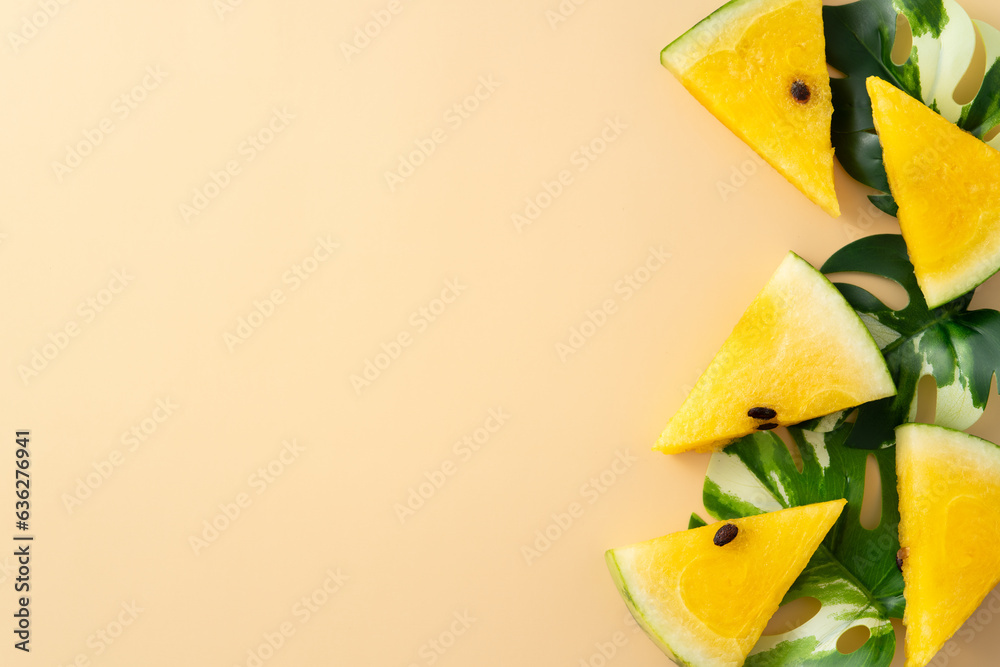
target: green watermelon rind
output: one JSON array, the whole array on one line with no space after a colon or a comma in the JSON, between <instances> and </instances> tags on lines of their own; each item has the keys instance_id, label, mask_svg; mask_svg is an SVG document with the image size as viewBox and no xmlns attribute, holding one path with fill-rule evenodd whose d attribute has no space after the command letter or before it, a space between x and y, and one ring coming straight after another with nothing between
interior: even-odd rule
<instances>
[{"instance_id":1,"label":"green watermelon rind","mask_svg":"<svg viewBox=\"0 0 1000 667\"><path fill-rule=\"evenodd\" d=\"M918 274L917 280L929 308L934 309L946 304L976 289L1000 271L1000 252L996 252L978 262L964 262L957 258L946 277L935 277L932 281L928 281ZM873 75L867 79L869 86L873 78L895 89L892 83ZM878 114L873 111L873 119L877 131L879 126ZM959 126L952 124L955 132L965 132ZM893 176L888 176L892 185ZM988 144L985 144L988 148L994 148Z\"/></svg>"},{"instance_id":2,"label":"green watermelon rind","mask_svg":"<svg viewBox=\"0 0 1000 667\"><path fill-rule=\"evenodd\" d=\"M793 291L803 294L803 303L813 304L820 303L827 307L824 314L825 320L845 344L845 349L852 351L850 362L856 366L858 376L866 381L871 391L869 396L860 398L852 405L843 405L841 409L853 408L869 401L896 396L897 389L885 359L872 333L844 296L826 276L797 254L790 250L757 296L769 290L778 295ZM688 418L689 401L697 401L697 392L705 378L718 374L718 356L728 343L728 339L696 383L695 387L676 412L660 435L654 448L665 453L675 453L692 449L698 451L717 451L754 431L750 430L722 433L715 431L712 439L705 437L699 440L681 441L670 428L677 417ZM787 426L802 420L784 421L779 414L776 423ZM822 413L813 413L805 419L823 417ZM686 449L677 449L676 444L686 445Z\"/></svg>"},{"instance_id":3,"label":"green watermelon rind","mask_svg":"<svg viewBox=\"0 0 1000 667\"><path fill-rule=\"evenodd\" d=\"M605 559L616 588L624 601L629 611L635 620L651 640L672 660L680 667L695 667L682 657L677 655L677 651L670 645L665 637L665 629L656 628L643 612L634 599L616 555L616 549L610 549L605 552Z\"/></svg>"},{"instance_id":4,"label":"green watermelon rind","mask_svg":"<svg viewBox=\"0 0 1000 667\"><path fill-rule=\"evenodd\" d=\"M710 88L704 88L688 76L695 66L714 54L738 48L737 43L745 37L746 31L764 17L798 5L821 20L822 0L730 0L673 41L660 52L660 61L702 105L811 201L836 219L841 214L833 179L833 149L828 137L819 132L805 134L801 150L787 150L783 142L763 141L756 123L746 123L725 102L727 95L718 95ZM798 122L803 119L830 121L824 116L832 114L832 106L825 101L818 105L808 105L805 117L789 109L778 115L782 127L775 129L775 135L785 139L799 136ZM817 61L811 75L815 77L815 85L825 89L830 87L825 65ZM815 35L803 33L802 38L819 51L823 50L823 34L821 26ZM804 165L803 157L810 152L817 161L818 171ZM771 75L779 74L781 68L775 68ZM772 118L774 129L779 126ZM826 176L827 160L830 171Z\"/></svg>"},{"instance_id":5,"label":"green watermelon rind","mask_svg":"<svg viewBox=\"0 0 1000 667\"><path fill-rule=\"evenodd\" d=\"M932 300L928 300L928 307L933 309L946 304L973 291L1000 272L1000 253L991 261L981 263L978 267L967 264L962 271L956 271L957 276L949 284L949 289L942 290L942 294ZM972 267L979 270L973 272Z\"/></svg>"},{"instance_id":6,"label":"green watermelon rind","mask_svg":"<svg viewBox=\"0 0 1000 667\"><path fill-rule=\"evenodd\" d=\"M823 283L838 296L847 310L853 315L865 337L870 341L872 347L877 353L877 358L881 360L881 368L884 372L883 381L893 388L893 392L885 397L896 396L897 389L886 361L876 340L871 331L857 312L827 275L797 254L790 250L790 254L799 260L821 278Z\"/></svg>"},{"instance_id":7,"label":"green watermelon rind","mask_svg":"<svg viewBox=\"0 0 1000 667\"><path fill-rule=\"evenodd\" d=\"M789 0L730 0L674 40L661 51L661 64L675 74L682 74L687 68L682 65L696 62L705 56L704 52L697 54L698 49L703 49L704 44L698 39L707 33L712 35L718 31L717 26L726 25L744 16L756 18L767 11L768 6L780 7L788 4Z\"/></svg>"},{"instance_id":8,"label":"green watermelon rind","mask_svg":"<svg viewBox=\"0 0 1000 667\"><path fill-rule=\"evenodd\" d=\"M738 656L732 650L721 656L702 641L694 639L682 629L683 622L678 623L659 613L654 595L643 591L645 576L629 562L650 544L680 534L674 533L657 539L607 550L605 560L615 585L633 618L660 650L681 667L736 667L749 659L747 655ZM770 593L776 594L772 608L765 618L770 618L778 610L780 602L805 570L818 550L822 548L822 541L835 524L847 504L846 499L836 499L737 519L740 529L762 530L768 527L768 518L787 512L799 512L806 509L818 511L817 521L826 526L821 530L817 528L812 548L804 546L801 553L807 556L798 563L794 560L799 554L793 554L782 577L795 571L795 575L788 578L784 589L779 591L777 585L772 584ZM712 524L711 531L703 534L714 536L714 532L722 523ZM764 626L762 622L755 640L759 640ZM703 530L706 526L697 526L694 530ZM736 639L717 635L721 639Z\"/></svg>"},{"instance_id":9,"label":"green watermelon rind","mask_svg":"<svg viewBox=\"0 0 1000 667\"><path fill-rule=\"evenodd\" d=\"M896 431L904 429L941 431L946 431L957 436L962 436L966 441L975 442L981 445L985 451L990 452L989 456L995 455L1000 458L1000 444L998 444L964 431L935 424L922 423L918 422L908 422L897 427Z\"/></svg>"}]
</instances>

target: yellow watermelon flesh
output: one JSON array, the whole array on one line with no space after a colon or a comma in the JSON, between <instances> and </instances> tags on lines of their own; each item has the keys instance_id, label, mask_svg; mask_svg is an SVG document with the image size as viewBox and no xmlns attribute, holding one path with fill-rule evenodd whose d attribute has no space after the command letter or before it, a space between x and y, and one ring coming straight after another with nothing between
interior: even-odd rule
<instances>
[{"instance_id":1,"label":"yellow watermelon flesh","mask_svg":"<svg viewBox=\"0 0 1000 667\"><path fill-rule=\"evenodd\" d=\"M841 513L846 501L837 500L718 523L669 535L646 542L607 551L606 560L614 581L633 616L654 642L676 663L693 667L737 667L742 664L790 588ZM736 538L721 547L714 542L720 528L727 523L737 526Z\"/></svg>"},{"instance_id":2,"label":"yellow watermelon flesh","mask_svg":"<svg viewBox=\"0 0 1000 667\"><path fill-rule=\"evenodd\" d=\"M926 424L906 424L897 429L897 467L900 510L900 543L906 556L903 562L906 608L904 616L906 667L926 666L1000 581L1000 548L996 539L1000 532L1000 446L961 432Z\"/></svg>"},{"instance_id":3,"label":"yellow watermelon flesh","mask_svg":"<svg viewBox=\"0 0 1000 667\"><path fill-rule=\"evenodd\" d=\"M898 218L918 283L930 308L940 306L973 289L1000 269L1000 152L958 127L903 91L876 77L867 79L875 123L883 149L883 157L892 193L899 206Z\"/></svg>"},{"instance_id":4,"label":"yellow watermelon flesh","mask_svg":"<svg viewBox=\"0 0 1000 667\"><path fill-rule=\"evenodd\" d=\"M696 385L662 433L654 449L670 454L689 450L716 451L738 437L779 425L790 425L897 393L882 354L859 317L838 291L822 274L794 253L789 253L760 294L755 298Z\"/></svg>"},{"instance_id":5,"label":"yellow watermelon flesh","mask_svg":"<svg viewBox=\"0 0 1000 667\"><path fill-rule=\"evenodd\" d=\"M834 185L833 154L831 139L832 100L826 62L821 0L735 0L728 3L665 48L661 54L661 63L714 115L814 202L835 218L840 212Z\"/></svg>"}]
</instances>

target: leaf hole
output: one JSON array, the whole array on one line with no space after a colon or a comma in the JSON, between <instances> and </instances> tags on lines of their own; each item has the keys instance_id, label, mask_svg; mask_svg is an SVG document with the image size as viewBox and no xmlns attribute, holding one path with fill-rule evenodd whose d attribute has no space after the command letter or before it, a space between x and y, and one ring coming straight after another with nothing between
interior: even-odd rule
<instances>
[{"instance_id":1,"label":"leaf hole","mask_svg":"<svg viewBox=\"0 0 1000 667\"><path fill-rule=\"evenodd\" d=\"M856 423L858 417L859 411L858 409L854 409L850 411L850 412L844 420L845 423L852 423L850 424Z\"/></svg>"},{"instance_id":2,"label":"leaf hole","mask_svg":"<svg viewBox=\"0 0 1000 667\"><path fill-rule=\"evenodd\" d=\"M793 461L798 472L802 474L803 468L803 461L801 452L797 443L794 439L789 431L786 427L780 427L772 430L773 433L779 436L785 445Z\"/></svg>"},{"instance_id":3,"label":"leaf hole","mask_svg":"<svg viewBox=\"0 0 1000 667\"><path fill-rule=\"evenodd\" d=\"M851 628L844 632L839 638L837 642L837 649L841 654L848 655L853 653L862 647L872 635L868 627L863 625L859 625Z\"/></svg>"},{"instance_id":4,"label":"leaf hole","mask_svg":"<svg viewBox=\"0 0 1000 667\"><path fill-rule=\"evenodd\" d=\"M936 405L938 388L935 379L932 375L925 375L919 380L916 395L916 409L912 411L911 420L920 423L934 424L936 416Z\"/></svg>"},{"instance_id":5,"label":"leaf hole","mask_svg":"<svg viewBox=\"0 0 1000 667\"><path fill-rule=\"evenodd\" d=\"M846 79L847 77L844 73L839 70L828 64L827 65L828 73L831 79Z\"/></svg>"},{"instance_id":6,"label":"leaf hole","mask_svg":"<svg viewBox=\"0 0 1000 667\"><path fill-rule=\"evenodd\" d=\"M769 621L763 632L763 636L773 636L790 632L802 626L816 616L823 606L818 599L811 597L802 597L782 605Z\"/></svg>"},{"instance_id":7,"label":"leaf hole","mask_svg":"<svg viewBox=\"0 0 1000 667\"><path fill-rule=\"evenodd\" d=\"M1000 136L1000 125L997 126L985 133L983 137L983 141L990 142L998 136Z\"/></svg>"},{"instance_id":8,"label":"leaf hole","mask_svg":"<svg viewBox=\"0 0 1000 667\"><path fill-rule=\"evenodd\" d=\"M953 98L956 103L963 106L972 102L978 94L984 82L987 67L985 42L978 25L973 22L975 34L975 47L973 57L967 70L958 84L953 94Z\"/></svg>"},{"instance_id":9,"label":"leaf hole","mask_svg":"<svg viewBox=\"0 0 1000 667\"><path fill-rule=\"evenodd\" d=\"M889 308L896 310L901 310L907 307L910 299L906 289L896 282L885 277L862 273L850 272L843 272L828 276L832 281L836 275L837 280L845 279L849 282L868 291Z\"/></svg>"},{"instance_id":10,"label":"leaf hole","mask_svg":"<svg viewBox=\"0 0 1000 667\"><path fill-rule=\"evenodd\" d=\"M893 63L898 66L904 65L909 59L911 55L913 44L913 34L911 25L907 18L904 14L900 13L897 16L895 38L890 58Z\"/></svg>"},{"instance_id":11,"label":"leaf hole","mask_svg":"<svg viewBox=\"0 0 1000 667\"><path fill-rule=\"evenodd\" d=\"M862 506L859 519L863 528L870 531L878 528L882 517L882 487L879 463L873 454L869 454L866 459L865 486Z\"/></svg>"},{"instance_id":12,"label":"leaf hole","mask_svg":"<svg viewBox=\"0 0 1000 667\"><path fill-rule=\"evenodd\" d=\"M903 665L905 661L905 630L901 619L890 618L896 641L896 646L893 658L893 664Z\"/></svg>"}]
</instances>

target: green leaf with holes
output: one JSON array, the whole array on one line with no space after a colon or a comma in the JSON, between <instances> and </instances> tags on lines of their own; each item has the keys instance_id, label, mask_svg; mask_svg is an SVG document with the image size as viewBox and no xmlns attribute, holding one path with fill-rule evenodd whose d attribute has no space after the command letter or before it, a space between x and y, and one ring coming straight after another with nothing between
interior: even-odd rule
<instances>
[{"instance_id":1,"label":"green leaf with holes","mask_svg":"<svg viewBox=\"0 0 1000 667\"><path fill-rule=\"evenodd\" d=\"M969 310L972 292L936 309L928 308L914 276L903 238L898 235L876 235L860 239L835 252L821 269L824 274L855 272L881 276L905 288L909 298L907 306L899 310L890 309L869 292L853 284L834 283L868 327L883 353L897 388L897 396L865 404L859 408L856 424L845 443L850 447L873 450L893 444L895 427L916 418L918 387L922 377L932 377L937 388L935 424L965 431L983 415L989 397L992 379L1000 370L1000 313L994 310Z\"/></svg>"},{"instance_id":2,"label":"green leaf with holes","mask_svg":"<svg viewBox=\"0 0 1000 667\"><path fill-rule=\"evenodd\" d=\"M703 490L704 506L717 521L841 498L849 501L842 515L784 599L783 603L810 596L822 603L820 611L800 627L760 639L745 663L747 667L774 667L794 664L811 667L882 666L892 662L896 642L890 617L901 618L904 608L903 579L895 564L899 518L893 447L871 453L846 447L844 442L851 429L843 412L788 429L801 454L801 473L783 441L772 432L760 432L744 438L712 456ZM869 454L877 459L882 485L882 518L874 530L865 529L860 522L865 486L865 474ZM859 626L866 626L872 635L859 650L845 656L837 650L837 641L847 630Z\"/></svg>"},{"instance_id":3,"label":"green leaf with holes","mask_svg":"<svg viewBox=\"0 0 1000 667\"><path fill-rule=\"evenodd\" d=\"M874 130L871 104L865 81L870 76L879 76L936 110L952 122L981 138L1000 123L1000 31L981 21L973 21L956 0L860 0L851 4L823 7L827 57L828 63L846 76L831 80L834 110L832 129L832 139L838 159L847 172L857 180L883 193L889 193L889 186L882 160L882 150ZM986 72L982 85L972 101L963 105L955 101L953 93L965 76L974 57L977 26L983 37L986 51ZM913 34L913 45L908 59L900 66L892 61L892 52L896 37L897 17L900 13L907 18ZM897 207L890 193L871 196L873 204L895 216ZM999 136L988 142L1000 150Z\"/></svg>"}]
</instances>

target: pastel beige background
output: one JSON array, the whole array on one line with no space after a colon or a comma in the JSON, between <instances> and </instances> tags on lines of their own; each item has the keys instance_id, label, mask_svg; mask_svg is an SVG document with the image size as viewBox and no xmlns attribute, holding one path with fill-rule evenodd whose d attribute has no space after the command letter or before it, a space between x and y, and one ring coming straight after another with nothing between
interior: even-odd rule
<instances>
[{"instance_id":1,"label":"pastel beige background","mask_svg":"<svg viewBox=\"0 0 1000 667\"><path fill-rule=\"evenodd\" d=\"M183 0L162 4L98 0L15 0L2 9L1 29L0 296L0 438L7 438L0 537L0 611L5 619L0 664L133 666L216 665L665 665L667 660L632 626L602 563L603 550L680 529L699 507L705 456L663 457L649 447L740 314L789 248L818 265L835 249L862 235L896 231L895 221L870 210L862 188L838 172L843 218L833 221L806 200L699 106L657 62L660 48L713 9L716 1L515 0L511 2ZM32 653L13 650L13 438L23 428L32 431ZM988 665L1000 647L995 620L954 646L954 667ZM965 0L972 16L1000 20L988 0ZM974 433L1000 439L994 405ZM979 305L1000 305L995 281L976 296ZM558 538L529 556L545 529ZM618 641L613 659L602 659L599 646ZM550 528L574 507L571 525Z\"/></svg>"}]
</instances>

